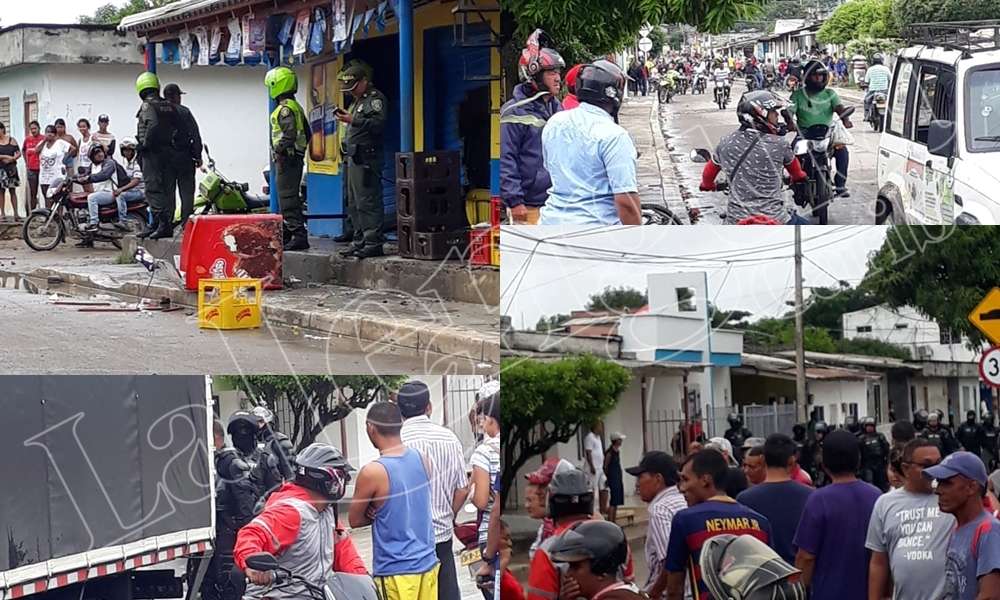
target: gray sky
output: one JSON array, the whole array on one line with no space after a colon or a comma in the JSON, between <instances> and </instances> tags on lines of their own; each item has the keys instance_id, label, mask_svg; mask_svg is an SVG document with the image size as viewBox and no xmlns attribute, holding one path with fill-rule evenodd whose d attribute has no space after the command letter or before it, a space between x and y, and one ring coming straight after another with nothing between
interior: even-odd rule
<instances>
[{"instance_id":1,"label":"gray sky","mask_svg":"<svg viewBox=\"0 0 1000 600\"><path fill-rule=\"evenodd\" d=\"M515 326L533 328L539 317L583 308L589 295L610 286L627 286L646 290L646 274L681 271L708 271L709 293L715 304L724 309L745 309L754 313L753 319L764 316L777 316L789 309L783 302L793 299L793 251L794 231L793 227L741 226L669 226L624 228L562 227L504 227L501 237L501 313L512 317ZM838 278L856 285L865 274L868 255L882 245L887 228L874 226L802 227L804 255L823 269L804 260L803 274L806 286L835 286ZM539 245L526 270L521 270L536 243L519 235L548 240ZM631 262L621 262L614 254L629 253ZM708 256L719 260L707 261Z\"/></svg>"},{"instance_id":2,"label":"gray sky","mask_svg":"<svg viewBox=\"0 0 1000 600\"><path fill-rule=\"evenodd\" d=\"M0 26L5 27L20 23L76 23L81 14L93 14L98 7L111 3L119 6L125 3L121 0L0 0L2 7L0 11Z\"/></svg>"}]
</instances>

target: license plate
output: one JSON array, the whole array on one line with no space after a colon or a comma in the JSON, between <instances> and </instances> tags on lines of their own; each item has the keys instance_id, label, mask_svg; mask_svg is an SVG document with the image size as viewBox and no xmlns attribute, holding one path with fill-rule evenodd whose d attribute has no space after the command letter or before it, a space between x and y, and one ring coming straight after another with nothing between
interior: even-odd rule
<instances>
[{"instance_id":1,"label":"license plate","mask_svg":"<svg viewBox=\"0 0 1000 600\"><path fill-rule=\"evenodd\" d=\"M482 560L482 555L479 549L475 549L463 551L459 556L461 566L466 567Z\"/></svg>"}]
</instances>

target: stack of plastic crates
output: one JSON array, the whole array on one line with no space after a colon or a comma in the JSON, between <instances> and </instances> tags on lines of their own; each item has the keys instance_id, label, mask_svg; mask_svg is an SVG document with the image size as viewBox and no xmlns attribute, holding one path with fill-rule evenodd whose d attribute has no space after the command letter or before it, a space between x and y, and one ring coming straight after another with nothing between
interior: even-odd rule
<instances>
[{"instance_id":1,"label":"stack of plastic crates","mask_svg":"<svg viewBox=\"0 0 1000 600\"><path fill-rule=\"evenodd\" d=\"M489 213L490 223L471 223L469 251L470 262L474 265L490 265L500 267L500 252L499 248L500 238L500 203L498 198L491 198L490 203ZM483 211L476 211L476 214L481 215Z\"/></svg>"}]
</instances>

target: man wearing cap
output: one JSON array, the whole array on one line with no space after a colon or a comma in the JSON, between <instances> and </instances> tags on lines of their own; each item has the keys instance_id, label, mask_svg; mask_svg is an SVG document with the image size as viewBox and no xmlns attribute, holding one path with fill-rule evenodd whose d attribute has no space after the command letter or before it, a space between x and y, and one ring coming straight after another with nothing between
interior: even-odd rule
<instances>
[{"instance_id":1,"label":"man wearing cap","mask_svg":"<svg viewBox=\"0 0 1000 600\"><path fill-rule=\"evenodd\" d=\"M361 259L383 255L383 236L384 206L382 194L382 176L384 146L383 133L386 121L388 104L385 96L371 84L370 68L357 61L346 66L338 76L342 91L354 99L349 110L339 109L336 118L347 125L342 140L343 167L346 186L345 202L353 234L351 245L340 254Z\"/></svg>"},{"instance_id":2,"label":"man wearing cap","mask_svg":"<svg viewBox=\"0 0 1000 600\"><path fill-rule=\"evenodd\" d=\"M116 146L116 139L113 133L108 130L110 120L108 114L101 114L98 118L99 131L92 134L92 138L103 146L108 157L113 156Z\"/></svg>"},{"instance_id":3,"label":"man wearing cap","mask_svg":"<svg viewBox=\"0 0 1000 600\"><path fill-rule=\"evenodd\" d=\"M169 83L164 88L164 96L166 100L176 106L180 118L181 126L178 130L178 134L174 141L174 157L176 161L177 175L177 185L181 201L180 222L182 227L193 212L195 183L195 169L201 166L202 142L198 125L190 110L181 103L181 95L185 94L176 83Z\"/></svg>"},{"instance_id":4,"label":"man wearing cap","mask_svg":"<svg viewBox=\"0 0 1000 600\"><path fill-rule=\"evenodd\" d=\"M645 545L645 558L649 571L647 579L641 587L654 600L660 600L667 586L667 573L662 569L666 559L672 521L676 513L688 507L687 503L677 486L680 479L679 471L675 462L669 454L661 451L646 452L637 466L627 468L626 472L636 478L635 487L642 501L647 503L649 519Z\"/></svg>"},{"instance_id":5,"label":"man wearing cap","mask_svg":"<svg viewBox=\"0 0 1000 600\"><path fill-rule=\"evenodd\" d=\"M548 516L547 507L547 496L548 486L551 481L556 466L560 460L556 458L549 458L539 468L525 475L527 482L525 489L525 509L529 517L542 521L535 538L529 550L529 561L533 558L536 551L541 544L553 534L554 528L553 520Z\"/></svg>"},{"instance_id":6,"label":"man wearing cap","mask_svg":"<svg viewBox=\"0 0 1000 600\"><path fill-rule=\"evenodd\" d=\"M980 600L1000 598L1000 523L984 509L983 502L987 487L987 474L985 466L979 457L969 452L959 451L949 455L938 465L923 469L923 476L936 480L935 491L941 511L953 515L957 525L948 545L945 573L943 600Z\"/></svg>"},{"instance_id":7,"label":"man wearing cap","mask_svg":"<svg viewBox=\"0 0 1000 600\"><path fill-rule=\"evenodd\" d=\"M453 525L455 516L464 504L469 492L469 483L465 468L462 445L453 431L431 421L432 406L429 387L422 382L413 380L404 383L397 392L396 402L404 419L401 431L401 439L405 445L421 453L430 464L432 474L430 486L431 500L431 515L433 523L436 553L442 565L438 575L438 600L460 600L461 596L458 584L453 548Z\"/></svg>"},{"instance_id":8,"label":"man wearing cap","mask_svg":"<svg viewBox=\"0 0 1000 600\"><path fill-rule=\"evenodd\" d=\"M176 199L175 194L177 175L173 153L173 142L181 125L177 107L161 97L159 80L154 73L144 72L136 79L136 90L143 103L137 114L137 151L146 187L146 195L153 217L153 222L148 229L139 234L140 238L158 239L171 237L173 233L172 224Z\"/></svg>"}]
</instances>

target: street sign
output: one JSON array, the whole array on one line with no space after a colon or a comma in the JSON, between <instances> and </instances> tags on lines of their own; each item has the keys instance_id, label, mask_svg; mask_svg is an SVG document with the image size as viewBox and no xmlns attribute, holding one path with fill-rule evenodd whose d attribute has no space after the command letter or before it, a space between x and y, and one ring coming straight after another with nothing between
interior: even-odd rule
<instances>
[{"instance_id":1,"label":"street sign","mask_svg":"<svg viewBox=\"0 0 1000 600\"><path fill-rule=\"evenodd\" d=\"M647 37L651 31L653 29L648 25L644 25L644 26L640 28L639 32L641 37Z\"/></svg>"},{"instance_id":2,"label":"street sign","mask_svg":"<svg viewBox=\"0 0 1000 600\"><path fill-rule=\"evenodd\" d=\"M979 365L979 371L982 381L994 387L1000 387L1000 347L994 347L984 352Z\"/></svg>"},{"instance_id":3,"label":"street sign","mask_svg":"<svg viewBox=\"0 0 1000 600\"><path fill-rule=\"evenodd\" d=\"M640 50L644 52L649 52L652 47L652 41L648 37L644 37L640 39L638 46Z\"/></svg>"},{"instance_id":4,"label":"street sign","mask_svg":"<svg viewBox=\"0 0 1000 600\"><path fill-rule=\"evenodd\" d=\"M994 287L972 311L968 317L969 321L978 329L994 344L1000 345L1000 287Z\"/></svg>"}]
</instances>

